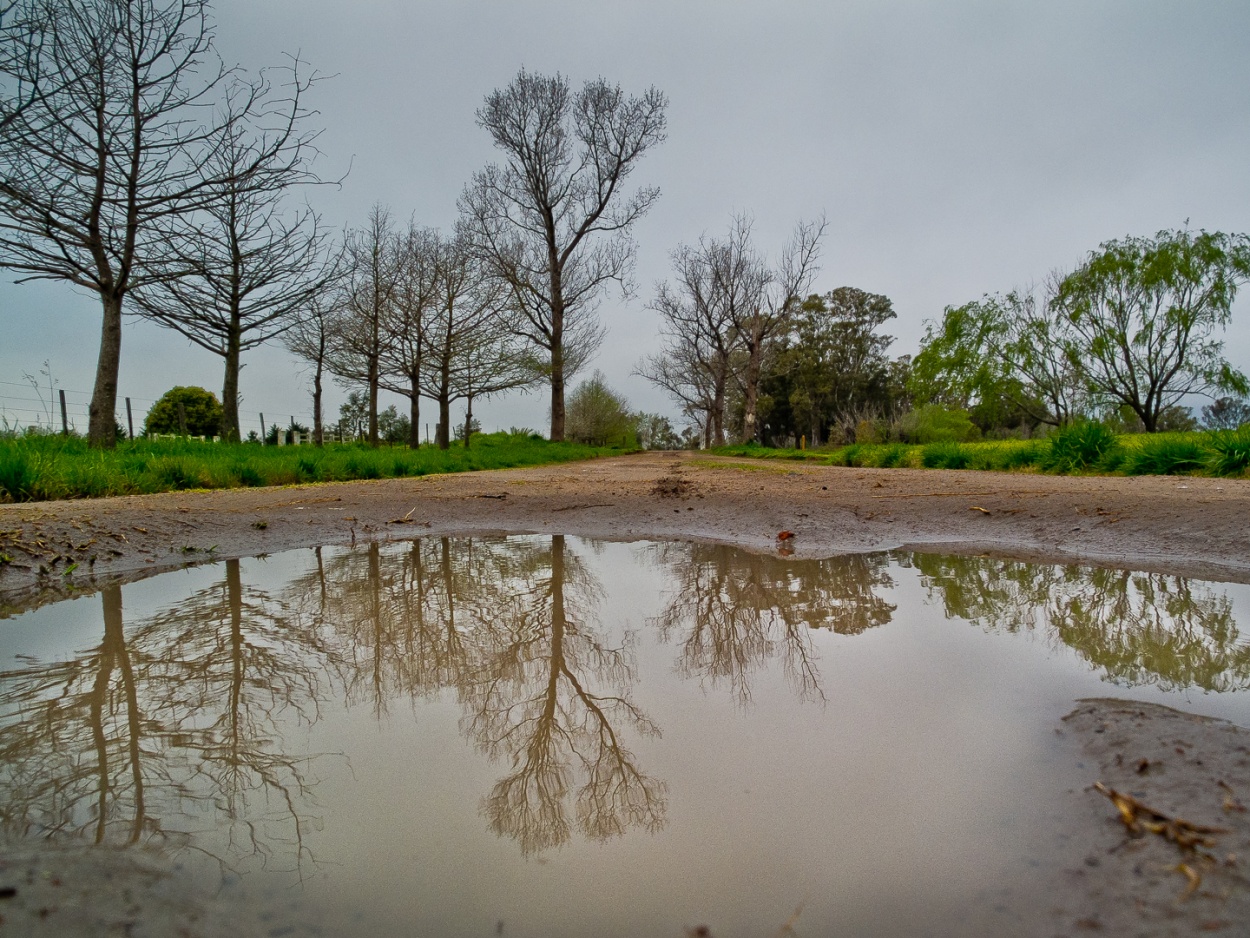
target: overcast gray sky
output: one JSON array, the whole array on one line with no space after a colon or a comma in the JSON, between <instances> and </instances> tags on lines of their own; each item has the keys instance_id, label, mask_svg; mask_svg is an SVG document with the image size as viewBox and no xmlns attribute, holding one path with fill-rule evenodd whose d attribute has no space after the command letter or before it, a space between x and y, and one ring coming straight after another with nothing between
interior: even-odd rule
<instances>
[{"instance_id":1,"label":"overcast gray sky","mask_svg":"<svg viewBox=\"0 0 1250 938\"><path fill-rule=\"evenodd\" d=\"M1041 280L1053 268L1069 269L1103 240L1182 226L1250 232L1250 2L1210 2L829 2L462 0L444 3L380 0L217 0L218 46L226 59L253 70L295 52L331 78L316 90L325 176L352 169L341 190L321 189L308 195L333 226L360 224L374 201L422 224L451 229L462 185L495 154L473 114L488 91L506 85L519 69L566 74L575 84L600 75L636 93L653 84L669 96L669 139L642 162L633 180L662 188L660 202L638 227L637 296L609 294L600 309L610 334L594 364L637 408L676 414L665 396L629 373L643 355L658 350L655 316L645 308L675 246L724 229L734 211L753 214L759 246L779 250L796 220L826 212L830 223L817 291L848 285L888 295L897 310L891 354L915 353L925 320L940 316L944 307ZM60 284L11 285L12 275L0 271L0 404L14 417L24 372L37 374L45 359L72 403L92 388L100 325L99 302ZM168 330L131 320L122 343L121 394L135 399L137 413L174 384L199 384L220 394L222 361ZM245 433L262 409L269 420L308 419L311 401L299 363L277 347L249 353L241 379ZM485 428L547 425L547 397L540 393L481 406ZM1250 371L1250 293L1237 301L1226 350L1235 365ZM330 419L347 392L330 393Z\"/></svg>"}]
</instances>

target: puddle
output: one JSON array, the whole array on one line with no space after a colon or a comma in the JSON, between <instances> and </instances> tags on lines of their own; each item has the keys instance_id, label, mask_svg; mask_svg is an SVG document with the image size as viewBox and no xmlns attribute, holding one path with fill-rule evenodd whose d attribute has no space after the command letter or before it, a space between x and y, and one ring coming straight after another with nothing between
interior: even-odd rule
<instances>
[{"instance_id":1,"label":"puddle","mask_svg":"<svg viewBox=\"0 0 1250 938\"><path fill-rule=\"evenodd\" d=\"M755 555L719 545L604 543L566 537L427 538L411 543L295 551L166 574L0 620L0 809L5 839L158 848L211 893L267 922L268 934L681 935L703 924L717 937L775 935L788 924L799 934L996 934L1022 930L1021 909L1045 908L1043 891L1066 865L1081 863L1061 818L1071 794L1095 780L1070 741L1054 731L1078 697L1141 699L1250 725L1250 646L1238 625L1250 622L1250 588L1160 575L930 555L857 555L817 561Z\"/></svg>"}]
</instances>

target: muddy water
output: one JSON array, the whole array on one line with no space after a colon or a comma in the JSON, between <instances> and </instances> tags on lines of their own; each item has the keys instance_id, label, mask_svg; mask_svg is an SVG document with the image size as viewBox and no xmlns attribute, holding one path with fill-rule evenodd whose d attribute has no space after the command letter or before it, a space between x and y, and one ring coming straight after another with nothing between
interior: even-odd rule
<instances>
[{"instance_id":1,"label":"muddy water","mask_svg":"<svg viewBox=\"0 0 1250 938\"><path fill-rule=\"evenodd\" d=\"M769 936L790 924L799 934L1000 934L1029 929L1063 871L1082 862L1061 815L1093 776L1057 725L1081 696L1127 696L1250 724L1250 589L1167 576L928 555L860 555L816 561L753 555L720 545L599 543L561 536L457 539L301 551L187 569L0 620L0 817L5 838L160 849L204 887L279 934L464 935L681 935L702 924L716 936Z\"/></svg>"}]
</instances>

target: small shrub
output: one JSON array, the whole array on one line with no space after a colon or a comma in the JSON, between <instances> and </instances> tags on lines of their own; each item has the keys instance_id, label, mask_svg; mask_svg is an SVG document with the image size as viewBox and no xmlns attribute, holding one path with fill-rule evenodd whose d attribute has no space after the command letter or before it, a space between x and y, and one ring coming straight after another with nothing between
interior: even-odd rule
<instances>
[{"instance_id":1,"label":"small shrub","mask_svg":"<svg viewBox=\"0 0 1250 938\"><path fill-rule=\"evenodd\" d=\"M1123 468L1129 475L1168 475L1202 470L1207 464L1207 452L1196 440L1168 438L1155 438L1143 442L1136 452L1131 453L1125 461Z\"/></svg>"},{"instance_id":2,"label":"small shrub","mask_svg":"<svg viewBox=\"0 0 1250 938\"><path fill-rule=\"evenodd\" d=\"M875 465L880 468L894 468L903 463L909 448L904 444L896 443L883 446L878 450Z\"/></svg>"},{"instance_id":3,"label":"small shrub","mask_svg":"<svg viewBox=\"0 0 1250 938\"><path fill-rule=\"evenodd\" d=\"M1211 452L1208 458L1208 467L1213 474L1224 476L1245 475L1250 468L1250 425L1235 431L1227 431L1212 433L1206 441Z\"/></svg>"},{"instance_id":4,"label":"small shrub","mask_svg":"<svg viewBox=\"0 0 1250 938\"><path fill-rule=\"evenodd\" d=\"M241 486L248 487L263 487L266 483L265 478L259 470L249 462L239 461L233 467L233 473Z\"/></svg>"},{"instance_id":5,"label":"small shrub","mask_svg":"<svg viewBox=\"0 0 1250 938\"><path fill-rule=\"evenodd\" d=\"M930 404L914 409L900 419L900 430L907 441L916 444L926 444L944 442L968 442L980 437L980 430L973 424L967 411L945 408L939 405Z\"/></svg>"},{"instance_id":6,"label":"small shrub","mask_svg":"<svg viewBox=\"0 0 1250 938\"><path fill-rule=\"evenodd\" d=\"M185 417L187 435L212 437L220 432L223 416L223 409L215 394L199 387L178 386L169 390L153 405L146 418L143 431L145 435L175 433L182 433L182 422L177 405L182 404L182 413Z\"/></svg>"},{"instance_id":7,"label":"small shrub","mask_svg":"<svg viewBox=\"0 0 1250 938\"><path fill-rule=\"evenodd\" d=\"M921 464L926 468L955 469L963 469L967 468L972 458L970 450L956 442L947 441L935 443L925 446L921 452Z\"/></svg>"},{"instance_id":8,"label":"small shrub","mask_svg":"<svg viewBox=\"0 0 1250 938\"><path fill-rule=\"evenodd\" d=\"M36 484L37 472L34 462L21 448L10 446L0 452L0 495L13 503L35 498L34 489Z\"/></svg>"},{"instance_id":9,"label":"small shrub","mask_svg":"<svg viewBox=\"0 0 1250 938\"><path fill-rule=\"evenodd\" d=\"M1071 472L1087 470L1098 464L1119 446L1115 433L1105 426L1094 422L1079 422L1062 429L1050 438L1050 452L1044 460L1045 468L1058 472Z\"/></svg>"},{"instance_id":10,"label":"small shrub","mask_svg":"<svg viewBox=\"0 0 1250 938\"><path fill-rule=\"evenodd\" d=\"M177 458L164 460L151 466L153 473L164 485L173 490L183 490L202 487L202 482L193 466Z\"/></svg>"}]
</instances>

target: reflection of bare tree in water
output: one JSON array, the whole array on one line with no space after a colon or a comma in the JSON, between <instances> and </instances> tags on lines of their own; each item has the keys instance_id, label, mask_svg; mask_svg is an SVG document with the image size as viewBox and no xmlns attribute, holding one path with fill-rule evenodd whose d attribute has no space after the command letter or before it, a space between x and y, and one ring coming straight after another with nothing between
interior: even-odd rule
<instances>
[{"instance_id":1,"label":"reflection of bare tree in water","mask_svg":"<svg viewBox=\"0 0 1250 938\"><path fill-rule=\"evenodd\" d=\"M304 811L310 795L309 758L281 751L283 723L314 716L327 651L315 631L264 594L243 587L238 561L227 561L223 582L128 628L123 623L121 587L102 590L104 636L99 646L60 662L26 661L21 668L0 674L0 787L4 827L11 836L88 837L96 843L183 842L210 852L231 866L251 856L267 863L278 852L297 865L306 854L303 842ZM227 830L229 839L223 847L197 833L208 826Z\"/></svg>"},{"instance_id":2,"label":"reflection of bare tree in water","mask_svg":"<svg viewBox=\"0 0 1250 938\"><path fill-rule=\"evenodd\" d=\"M493 831L517 839L526 855L568 842L573 824L567 816L567 796L572 790L577 828L592 839L608 839L635 825L653 831L664 825L664 784L642 772L621 738L626 729L642 735L658 735L658 727L629 699L629 688L635 679L626 648L610 648L594 630L590 618L600 590L589 572L567 547L563 536L555 535L548 545L529 540L504 542L506 553L499 554L508 603L501 608L480 607L472 670L461 687L466 729L488 756L510 759L514 771L497 782L483 805Z\"/></svg>"},{"instance_id":3,"label":"reflection of bare tree in water","mask_svg":"<svg viewBox=\"0 0 1250 938\"><path fill-rule=\"evenodd\" d=\"M1233 617L1231 599L1185 577L1081 567L1033 564L976 557L952 557L918 554L911 558L931 596L941 600L948 615L961 617L985 629L1045 629L1103 671L1108 679L1130 685L1155 684L1166 689L1197 687L1213 692L1250 688L1250 645L1243 641Z\"/></svg>"},{"instance_id":4,"label":"reflection of bare tree in water","mask_svg":"<svg viewBox=\"0 0 1250 938\"><path fill-rule=\"evenodd\" d=\"M889 622L895 608L876 592L892 585L885 559L878 555L850 555L818 560L799 560L749 553L729 546L681 543L657 545L653 550L674 578L666 607L656 621L665 640L680 640L680 671L687 676L699 676L714 685L726 682L740 702L749 702L751 672L778 658L796 692L804 698L824 699L811 634L812 629L824 628L850 636Z\"/></svg>"},{"instance_id":5,"label":"reflection of bare tree in water","mask_svg":"<svg viewBox=\"0 0 1250 938\"><path fill-rule=\"evenodd\" d=\"M472 615L460 615L461 597L490 597L499 584L488 541L444 538L417 540L393 549L373 543L323 560L319 551L315 585L310 576L294 582L289 589L292 596L317 594L320 603L319 614L331 625L342 648L343 676L349 702L368 701L379 716L387 711L390 701L431 695L459 685L467 666L469 634L476 626Z\"/></svg>"},{"instance_id":6,"label":"reflection of bare tree in water","mask_svg":"<svg viewBox=\"0 0 1250 938\"><path fill-rule=\"evenodd\" d=\"M635 678L625 648L609 648L585 620L599 597L592 575L566 547L562 536L548 543L531 538L431 538L398 547L367 546L332 556L321 568L319 585L306 581L292 585L292 592L323 596L324 615L346 647L342 657L349 700L368 701L380 717L393 699L411 699L455 688L466 712L461 728L489 757L509 761L514 770L495 785L483 804L493 831L517 839L526 854L567 843L575 827L593 838L608 838L636 825L655 830L664 822L663 785L638 769L620 734L657 732L654 724L629 701L628 688ZM610 684L614 692L600 693L597 684ZM574 804L575 821L569 818L569 798Z\"/></svg>"}]
</instances>

